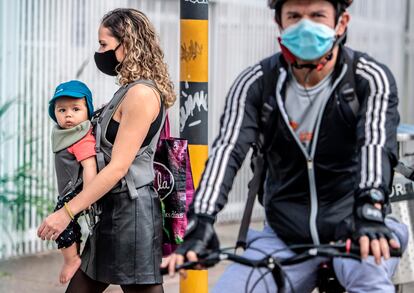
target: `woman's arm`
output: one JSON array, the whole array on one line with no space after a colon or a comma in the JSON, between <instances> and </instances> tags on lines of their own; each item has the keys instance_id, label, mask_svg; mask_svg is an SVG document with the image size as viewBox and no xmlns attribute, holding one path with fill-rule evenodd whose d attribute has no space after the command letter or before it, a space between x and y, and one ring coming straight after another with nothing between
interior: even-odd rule
<instances>
[{"instance_id":1,"label":"woman's arm","mask_svg":"<svg viewBox=\"0 0 414 293\"><path fill-rule=\"evenodd\" d=\"M125 176L128 170L140 148L147 134L151 124L156 118L160 109L160 98L152 89L144 85L138 84L130 89L127 93L119 108L120 112L120 124L114 144L110 163L97 174L84 188L78 195L68 202L67 206L73 215L78 214L111 190L120 179ZM57 211L46 218L38 229L38 235L43 239L51 239L55 234L59 235L66 227L70 221L69 213L63 208Z\"/></svg>"}]
</instances>

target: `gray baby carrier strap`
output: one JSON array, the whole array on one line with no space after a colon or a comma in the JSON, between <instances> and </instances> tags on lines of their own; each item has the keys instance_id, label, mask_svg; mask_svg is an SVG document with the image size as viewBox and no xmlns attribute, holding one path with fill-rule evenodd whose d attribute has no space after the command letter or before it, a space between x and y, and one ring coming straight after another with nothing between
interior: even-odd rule
<instances>
[{"instance_id":1,"label":"gray baby carrier strap","mask_svg":"<svg viewBox=\"0 0 414 293\"><path fill-rule=\"evenodd\" d=\"M162 122L160 127L147 146L141 147L134 159L125 177L121 179L121 182L111 192L122 192L128 190L131 199L134 199L138 197L138 189L143 186L150 184L154 179L153 161L159 137L165 118L165 112L164 107L162 107L163 111L162 116ZM124 86L123 86L115 93L113 98L106 106L95 122L96 148L96 157L98 169L100 172L111 159L113 145L106 138L106 133L109 123L120 104L123 100L128 90L133 86L137 84L143 84L152 88L158 92L162 100L162 95L154 82L150 80L137 80Z\"/></svg>"},{"instance_id":2,"label":"gray baby carrier strap","mask_svg":"<svg viewBox=\"0 0 414 293\"><path fill-rule=\"evenodd\" d=\"M67 194L76 192L82 188L83 181L82 178L83 170L80 164L77 160L72 157L75 156L66 149L60 151L55 154L55 167L57 180L58 190L58 200L62 200Z\"/></svg>"}]
</instances>

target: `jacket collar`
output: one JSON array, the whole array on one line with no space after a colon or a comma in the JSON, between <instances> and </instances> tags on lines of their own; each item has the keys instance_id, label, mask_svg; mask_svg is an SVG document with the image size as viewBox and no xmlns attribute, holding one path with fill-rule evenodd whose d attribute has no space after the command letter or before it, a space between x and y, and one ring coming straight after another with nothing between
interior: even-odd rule
<instances>
[{"instance_id":1,"label":"jacket collar","mask_svg":"<svg viewBox=\"0 0 414 293\"><path fill-rule=\"evenodd\" d=\"M340 75L344 64L347 64L349 69L353 68L354 51L348 47L347 47L343 45L339 45L338 57L337 58L335 66L334 65L333 82ZM272 62L271 67L272 68L277 65L277 63L287 71L289 66L285 59L281 53L278 53L276 57L278 58L273 58Z\"/></svg>"}]
</instances>

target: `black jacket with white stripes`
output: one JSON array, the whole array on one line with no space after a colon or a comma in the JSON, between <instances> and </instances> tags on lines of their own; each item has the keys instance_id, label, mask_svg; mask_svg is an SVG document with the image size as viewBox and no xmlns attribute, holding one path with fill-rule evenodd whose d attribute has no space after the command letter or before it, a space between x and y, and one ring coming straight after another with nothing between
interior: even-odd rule
<instances>
[{"instance_id":1,"label":"black jacket with white stripes","mask_svg":"<svg viewBox=\"0 0 414 293\"><path fill-rule=\"evenodd\" d=\"M268 166L265 184L264 204L267 221L280 238L288 243L324 243L334 240L335 227L346 218L352 215L354 202L362 192L372 188L380 189L385 195L389 194L393 175L392 171L397 162L397 151L396 132L399 121L397 87L390 70L367 55L342 46L335 66L333 80L333 92L323 108L312 141L314 152L309 154L304 153L288 122L284 108L285 86L290 74L280 52L247 69L240 74L229 91L221 121L220 132L214 143L193 202L190 208L190 213L214 216L224 207L235 176L242 164L250 147L258 139L258 134L263 128L260 124L260 117L263 101L262 93L264 85L263 63L269 62L275 69L276 87L274 97L276 107L272 114L271 134L272 140L265 154ZM339 97L347 76L351 72L355 82L355 89L360 106L356 116L352 111L348 103Z\"/></svg>"}]
</instances>

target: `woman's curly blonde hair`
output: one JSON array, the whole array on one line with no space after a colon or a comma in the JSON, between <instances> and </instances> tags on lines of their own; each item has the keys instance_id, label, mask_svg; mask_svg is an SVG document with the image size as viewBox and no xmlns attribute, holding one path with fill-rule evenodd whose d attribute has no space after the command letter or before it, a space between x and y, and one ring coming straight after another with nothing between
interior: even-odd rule
<instances>
[{"instance_id":1,"label":"woman's curly blonde hair","mask_svg":"<svg viewBox=\"0 0 414 293\"><path fill-rule=\"evenodd\" d=\"M153 26L144 13L134 9L119 8L111 11L104 16L102 20L102 26L110 30L114 37L118 39L124 46L126 55L123 61L117 68L118 76L120 84L123 85L138 79L146 79L154 81L161 92L163 101L167 108L173 105L176 99L176 96L173 88L173 84L168 73L167 66L163 59L164 55L160 47L158 37Z\"/></svg>"}]
</instances>

